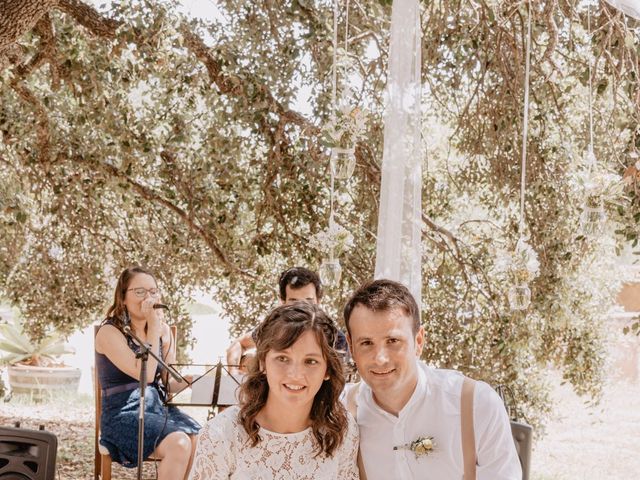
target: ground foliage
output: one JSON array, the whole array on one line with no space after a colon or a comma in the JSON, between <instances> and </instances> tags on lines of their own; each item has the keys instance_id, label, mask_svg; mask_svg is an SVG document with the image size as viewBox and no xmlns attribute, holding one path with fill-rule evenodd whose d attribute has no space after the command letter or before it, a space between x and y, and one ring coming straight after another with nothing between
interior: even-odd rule
<instances>
[{"instance_id":1,"label":"ground foliage","mask_svg":"<svg viewBox=\"0 0 640 480\"><path fill-rule=\"evenodd\" d=\"M157 272L166 298L183 332L190 326L184 305L193 288L211 289L238 332L256 323L274 301L276 272L295 264L317 267L322 258L308 247L309 236L326 227L329 205L328 156L318 137L329 114L332 50L332 5L326 1L219 1L220 17L214 22L184 19L170 1L115 2L99 11L79 0L2 0L0 10L8 21L0 24L0 230L0 289L32 324L35 337L50 323L67 333L103 316L118 270L131 263L143 263ZM532 422L549 407L543 375L548 363L556 364L578 392L599 396L603 363L601 321L621 277L609 259L625 241L637 242L638 200L633 175L625 195L605 198L610 220L602 241L586 240L576 229L585 194L577 180L588 141L588 62L593 52L595 151L600 165L620 174L635 161L638 90L638 41L629 22L603 2L592 5L592 40L587 36L586 2L563 0L533 1L532 86L526 205L527 232L541 260L541 275L532 283L533 305L526 313L510 313L504 295L510 283L494 269L497 250L514 248L517 235L527 1L422 1L424 120L424 323L429 341L424 358L440 366L458 368L480 379L512 386L522 410ZM391 1L351 1L349 50L358 100L369 112L367 140L358 144L355 177L338 185L337 220L355 235L355 248L341 257L344 272L340 285L329 290L326 307L336 314L349 291L373 274L383 125L382 121Z\"/></svg>"}]
</instances>

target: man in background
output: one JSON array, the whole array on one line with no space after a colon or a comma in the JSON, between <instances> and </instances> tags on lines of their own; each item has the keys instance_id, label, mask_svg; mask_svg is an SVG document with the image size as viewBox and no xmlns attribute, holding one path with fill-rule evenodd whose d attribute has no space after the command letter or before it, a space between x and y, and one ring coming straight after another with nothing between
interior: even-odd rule
<instances>
[{"instance_id":1,"label":"man in background","mask_svg":"<svg viewBox=\"0 0 640 480\"><path fill-rule=\"evenodd\" d=\"M279 278L279 295L281 304L290 304L299 301L306 301L314 304L318 304L323 294L322 286L319 277L315 272L303 267L294 267L283 271ZM245 333L231 343L226 352L227 365L232 366L240 366L243 355L249 350L255 348L254 330Z\"/></svg>"}]
</instances>

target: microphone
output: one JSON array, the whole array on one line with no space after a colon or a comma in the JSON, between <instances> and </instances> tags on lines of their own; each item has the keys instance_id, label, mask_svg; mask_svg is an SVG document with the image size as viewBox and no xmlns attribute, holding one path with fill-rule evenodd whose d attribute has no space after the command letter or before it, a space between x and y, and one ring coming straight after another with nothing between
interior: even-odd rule
<instances>
[{"instance_id":1,"label":"microphone","mask_svg":"<svg viewBox=\"0 0 640 480\"><path fill-rule=\"evenodd\" d=\"M163 309L168 310L169 308L168 306L164 304L157 303L152 306L153 309Z\"/></svg>"}]
</instances>

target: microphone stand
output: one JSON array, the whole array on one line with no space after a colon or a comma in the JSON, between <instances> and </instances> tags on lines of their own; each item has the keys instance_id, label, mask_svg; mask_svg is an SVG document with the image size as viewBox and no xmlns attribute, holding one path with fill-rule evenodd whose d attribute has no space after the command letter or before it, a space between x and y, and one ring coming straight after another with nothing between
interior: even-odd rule
<instances>
[{"instance_id":1,"label":"microphone stand","mask_svg":"<svg viewBox=\"0 0 640 480\"><path fill-rule=\"evenodd\" d=\"M125 325L124 330L125 334L134 340L138 344L140 348L136 355L141 361L139 387L140 392L139 409L138 440L138 453L137 451L138 459L137 480L142 480L143 449L144 439L144 424L145 402L145 392L147 383L146 378L148 356L151 355L177 382L182 383L182 378L178 372L172 367L167 364L157 355L151 349L151 345L144 342L134 334L129 325Z\"/></svg>"}]
</instances>

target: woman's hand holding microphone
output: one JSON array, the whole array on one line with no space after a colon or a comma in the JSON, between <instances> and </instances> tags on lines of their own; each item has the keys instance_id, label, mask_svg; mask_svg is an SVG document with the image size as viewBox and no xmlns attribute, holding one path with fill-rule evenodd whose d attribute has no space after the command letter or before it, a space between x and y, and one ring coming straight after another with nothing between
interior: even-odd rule
<instances>
[{"instance_id":1,"label":"woman's hand holding microphone","mask_svg":"<svg viewBox=\"0 0 640 480\"><path fill-rule=\"evenodd\" d=\"M164 318L164 313L162 308L153 308L154 305L158 303L160 299L158 294L154 295L149 295L141 302L141 310L143 315L146 320L149 332L154 331L161 335L162 329L162 325Z\"/></svg>"}]
</instances>

